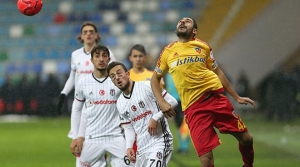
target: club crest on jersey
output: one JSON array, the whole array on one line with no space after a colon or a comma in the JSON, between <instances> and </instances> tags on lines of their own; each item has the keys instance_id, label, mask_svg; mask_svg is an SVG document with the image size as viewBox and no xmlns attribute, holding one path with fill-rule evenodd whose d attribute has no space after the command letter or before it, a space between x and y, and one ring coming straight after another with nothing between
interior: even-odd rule
<instances>
[{"instance_id":1,"label":"club crest on jersey","mask_svg":"<svg viewBox=\"0 0 300 167\"><path fill-rule=\"evenodd\" d=\"M99 93L101 96L105 95L105 91L104 90L100 90Z\"/></svg>"},{"instance_id":2,"label":"club crest on jersey","mask_svg":"<svg viewBox=\"0 0 300 167\"><path fill-rule=\"evenodd\" d=\"M144 102L143 101L139 101L139 103L138 103L140 108L144 108L145 106Z\"/></svg>"},{"instance_id":3,"label":"club crest on jersey","mask_svg":"<svg viewBox=\"0 0 300 167\"><path fill-rule=\"evenodd\" d=\"M125 111L125 115L128 119L129 117L129 112L127 111Z\"/></svg>"},{"instance_id":4,"label":"club crest on jersey","mask_svg":"<svg viewBox=\"0 0 300 167\"><path fill-rule=\"evenodd\" d=\"M113 96L115 95L115 90L114 89L110 89L110 95Z\"/></svg>"},{"instance_id":5,"label":"club crest on jersey","mask_svg":"<svg viewBox=\"0 0 300 167\"><path fill-rule=\"evenodd\" d=\"M136 111L137 109L138 108L134 105L132 105L131 108L132 111Z\"/></svg>"},{"instance_id":6,"label":"club crest on jersey","mask_svg":"<svg viewBox=\"0 0 300 167\"><path fill-rule=\"evenodd\" d=\"M158 154L156 155L158 159L162 159L162 155L163 156L161 152L160 151L156 153Z\"/></svg>"},{"instance_id":7,"label":"club crest on jersey","mask_svg":"<svg viewBox=\"0 0 300 167\"><path fill-rule=\"evenodd\" d=\"M89 66L90 62L88 61L86 61L85 64L87 66Z\"/></svg>"},{"instance_id":8,"label":"club crest on jersey","mask_svg":"<svg viewBox=\"0 0 300 167\"><path fill-rule=\"evenodd\" d=\"M194 50L198 53L200 54L201 52L201 48L199 47L195 47Z\"/></svg>"}]
</instances>

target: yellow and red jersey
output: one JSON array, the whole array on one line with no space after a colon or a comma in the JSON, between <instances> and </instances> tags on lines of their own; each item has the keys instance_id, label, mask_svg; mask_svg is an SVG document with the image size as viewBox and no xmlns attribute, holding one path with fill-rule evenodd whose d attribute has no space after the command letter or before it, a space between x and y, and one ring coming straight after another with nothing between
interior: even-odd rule
<instances>
[{"instance_id":1,"label":"yellow and red jersey","mask_svg":"<svg viewBox=\"0 0 300 167\"><path fill-rule=\"evenodd\" d=\"M221 82L216 74L212 71L218 66L213 56L212 50L210 46L204 42L196 38L194 40L184 43L178 42L178 41L170 44L162 51L159 58L154 72L159 75L163 75L167 72L169 72L174 82L182 103L182 111L186 110L189 106L202 97L205 92L217 90L223 87Z\"/></svg>"}]
</instances>

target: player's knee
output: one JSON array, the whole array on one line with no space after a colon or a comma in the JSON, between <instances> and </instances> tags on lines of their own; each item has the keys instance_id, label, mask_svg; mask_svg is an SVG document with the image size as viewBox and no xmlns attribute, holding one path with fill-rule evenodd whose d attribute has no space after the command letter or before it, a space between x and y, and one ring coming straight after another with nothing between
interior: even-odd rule
<instances>
[{"instance_id":1,"label":"player's knee","mask_svg":"<svg viewBox=\"0 0 300 167\"><path fill-rule=\"evenodd\" d=\"M214 164L213 154L210 150L210 152L200 156L201 166L204 167L208 167Z\"/></svg>"},{"instance_id":2,"label":"player's knee","mask_svg":"<svg viewBox=\"0 0 300 167\"><path fill-rule=\"evenodd\" d=\"M245 145L249 145L253 144L253 136L250 134L248 133L245 135L244 136L242 139L244 140L240 141L241 143L241 144Z\"/></svg>"}]
</instances>

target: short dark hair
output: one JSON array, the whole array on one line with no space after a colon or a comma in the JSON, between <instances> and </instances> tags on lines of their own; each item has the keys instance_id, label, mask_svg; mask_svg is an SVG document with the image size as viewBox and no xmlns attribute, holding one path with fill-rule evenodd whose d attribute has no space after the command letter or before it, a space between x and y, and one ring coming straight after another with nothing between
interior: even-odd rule
<instances>
[{"instance_id":1,"label":"short dark hair","mask_svg":"<svg viewBox=\"0 0 300 167\"><path fill-rule=\"evenodd\" d=\"M107 67L107 72L109 75L110 70L116 66L118 65L122 66L122 67L125 71L126 73L128 70L124 64L116 61L114 61L110 63Z\"/></svg>"},{"instance_id":2,"label":"short dark hair","mask_svg":"<svg viewBox=\"0 0 300 167\"><path fill-rule=\"evenodd\" d=\"M190 18L192 19L194 24L193 27L193 28L197 29L198 28L197 23L195 20L196 19Z\"/></svg>"},{"instance_id":3,"label":"short dark hair","mask_svg":"<svg viewBox=\"0 0 300 167\"><path fill-rule=\"evenodd\" d=\"M134 45L131 49L129 53L129 57L131 55L132 51L132 50L136 50L146 55L146 51L144 46L140 44L135 44L137 45Z\"/></svg>"},{"instance_id":4,"label":"short dark hair","mask_svg":"<svg viewBox=\"0 0 300 167\"><path fill-rule=\"evenodd\" d=\"M95 32L98 33L98 32L96 25L92 22L88 21L89 22L84 22L83 25L82 25L80 30L82 31L79 33L82 33L83 28L86 26L92 26L93 27ZM101 38L99 34L98 34L98 38L94 41L98 44L101 40ZM85 42L81 39L81 35L80 34L77 38L81 43Z\"/></svg>"},{"instance_id":5,"label":"short dark hair","mask_svg":"<svg viewBox=\"0 0 300 167\"><path fill-rule=\"evenodd\" d=\"M98 51L103 51L107 53L110 58L110 53L108 48L106 46L99 44L94 47L93 48L91 52L91 57L93 58L94 53Z\"/></svg>"}]
</instances>

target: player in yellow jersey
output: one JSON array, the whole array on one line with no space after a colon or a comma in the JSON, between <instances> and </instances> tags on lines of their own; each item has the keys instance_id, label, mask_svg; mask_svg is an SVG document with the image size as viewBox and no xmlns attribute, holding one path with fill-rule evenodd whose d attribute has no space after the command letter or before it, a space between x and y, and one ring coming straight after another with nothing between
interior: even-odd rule
<instances>
[{"instance_id":1,"label":"player in yellow jersey","mask_svg":"<svg viewBox=\"0 0 300 167\"><path fill-rule=\"evenodd\" d=\"M250 103L255 108L255 102L247 97L242 97L238 95L222 71L218 66L213 56L212 48L208 44L194 37L197 32L197 25L194 19L187 17L180 19L175 30L179 40L168 45L161 53L154 71L151 81L151 86L161 110L168 119L176 114L169 104L165 101L161 95L161 89L159 85L160 80L166 72L169 72L174 82L182 103L182 109L184 112L190 132L191 137L201 162L202 167L214 167L214 160L212 150L220 144L219 139L214 127L218 128L221 133L227 133L232 135L239 141L239 147L245 167L252 167L254 161L253 138L244 124L233 108L228 98L222 94L224 90L236 100L239 104L246 104Z\"/></svg>"},{"instance_id":2,"label":"player in yellow jersey","mask_svg":"<svg viewBox=\"0 0 300 167\"><path fill-rule=\"evenodd\" d=\"M134 81L150 81L153 74L153 71L148 70L145 66L147 60L145 47L144 46L140 44L135 44L131 49L129 55L129 60L132 64L132 68L129 71L130 75L130 79ZM163 78L160 83L160 84L164 89L164 85Z\"/></svg>"},{"instance_id":3,"label":"player in yellow jersey","mask_svg":"<svg viewBox=\"0 0 300 167\"><path fill-rule=\"evenodd\" d=\"M129 60L132 64L132 68L129 70L130 74L130 79L134 81L144 81L149 80L149 82L152 76L153 72L154 71L147 70L149 69L145 68L146 58L146 51L144 46L140 44L136 44L131 48L129 56Z\"/></svg>"}]
</instances>

